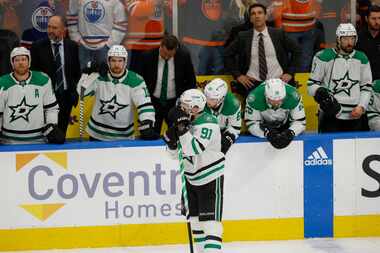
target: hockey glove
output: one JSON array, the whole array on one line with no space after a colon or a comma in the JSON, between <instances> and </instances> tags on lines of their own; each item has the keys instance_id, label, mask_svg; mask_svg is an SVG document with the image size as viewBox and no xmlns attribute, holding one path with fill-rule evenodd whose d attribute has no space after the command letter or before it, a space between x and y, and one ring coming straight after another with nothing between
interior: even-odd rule
<instances>
[{"instance_id":1,"label":"hockey glove","mask_svg":"<svg viewBox=\"0 0 380 253\"><path fill-rule=\"evenodd\" d=\"M65 135L58 127L58 126L51 123L50 123L46 125L43 130L43 135L47 138L48 142L48 143L59 144L63 144L65 141Z\"/></svg>"},{"instance_id":2,"label":"hockey glove","mask_svg":"<svg viewBox=\"0 0 380 253\"><path fill-rule=\"evenodd\" d=\"M150 120L145 120L141 122L139 127L140 135L141 139L146 140L155 140L159 138L159 134L156 133L154 127L154 122Z\"/></svg>"},{"instance_id":3,"label":"hockey glove","mask_svg":"<svg viewBox=\"0 0 380 253\"><path fill-rule=\"evenodd\" d=\"M178 106L171 109L168 114L168 119L176 129L178 137L179 136L181 136L187 132L190 128L190 124L191 124L190 120L190 116L184 111L179 107Z\"/></svg>"},{"instance_id":4,"label":"hockey glove","mask_svg":"<svg viewBox=\"0 0 380 253\"><path fill-rule=\"evenodd\" d=\"M278 129L282 126L282 122L278 121L271 121L273 122L266 121L262 121L259 126L260 126L260 128L264 133L265 136L268 132L269 131L274 129Z\"/></svg>"},{"instance_id":5,"label":"hockey glove","mask_svg":"<svg viewBox=\"0 0 380 253\"><path fill-rule=\"evenodd\" d=\"M235 141L235 136L227 131L226 131L222 134L221 143L221 153L222 151L225 155L227 153L229 149Z\"/></svg>"},{"instance_id":6,"label":"hockey glove","mask_svg":"<svg viewBox=\"0 0 380 253\"><path fill-rule=\"evenodd\" d=\"M322 111L329 116L337 116L341 111L341 106L333 95L330 94L326 88L320 87L316 92L314 97L317 103L319 104Z\"/></svg>"},{"instance_id":7,"label":"hockey glove","mask_svg":"<svg viewBox=\"0 0 380 253\"><path fill-rule=\"evenodd\" d=\"M268 137L268 139L273 147L277 149L282 149L286 147L290 144L293 139L295 135L293 131L289 129L283 130L285 131L275 133L270 139Z\"/></svg>"},{"instance_id":8,"label":"hockey glove","mask_svg":"<svg viewBox=\"0 0 380 253\"><path fill-rule=\"evenodd\" d=\"M178 145L177 146L178 137L176 133L176 128L172 127L169 127L165 133L164 132L163 139L165 143L166 143L170 150L174 150L177 149Z\"/></svg>"}]
</instances>

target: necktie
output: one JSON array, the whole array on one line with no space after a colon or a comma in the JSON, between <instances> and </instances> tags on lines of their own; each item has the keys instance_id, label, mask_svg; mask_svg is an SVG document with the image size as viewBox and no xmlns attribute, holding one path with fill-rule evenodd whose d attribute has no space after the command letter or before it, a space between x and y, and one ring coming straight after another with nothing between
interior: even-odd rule
<instances>
[{"instance_id":1,"label":"necktie","mask_svg":"<svg viewBox=\"0 0 380 253\"><path fill-rule=\"evenodd\" d=\"M61 93L64 91L63 78L63 70L60 53L59 52L60 43L55 43L53 44L54 48L54 53L55 71L55 84L54 88L56 95L57 93Z\"/></svg>"},{"instance_id":2,"label":"necktie","mask_svg":"<svg viewBox=\"0 0 380 253\"><path fill-rule=\"evenodd\" d=\"M167 95L168 77L168 60L165 60L163 71L162 78L162 83L161 90L160 101L161 103L165 103L167 99Z\"/></svg>"},{"instance_id":3,"label":"necktie","mask_svg":"<svg viewBox=\"0 0 380 253\"><path fill-rule=\"evenodd\" d=\"M263 34L261 33L259 33L258 49L259 59L259 77L261 81L265 81L267 76L268 71L267 66L266 58L265 53L265 49L264 45Z\"/></svg>"}]
</instances>

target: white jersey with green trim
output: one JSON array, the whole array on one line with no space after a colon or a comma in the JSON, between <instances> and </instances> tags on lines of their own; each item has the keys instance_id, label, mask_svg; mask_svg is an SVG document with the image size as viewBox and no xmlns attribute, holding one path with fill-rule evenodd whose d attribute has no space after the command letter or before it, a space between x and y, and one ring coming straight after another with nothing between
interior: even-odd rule
<instances>
[{"instance_id":1,"label":"white jersey with green trim","mask_svg":"<svg viewBox=\"0 0 380 253\"><path fill-rule=\"evenodd\" d=\"M137 109L139 121L150 120L155 122L155 112L152 104L150 95L146 86L145 82L141 76L132 71L128 70L121 78L114 78L109 73L104 78L100 76L86 88L85 95L95 95L95 101L92 109L92 113L86 129L90 136L96 139L106 141L128 139L134 139L134 106Z\"/></svg>"},{"instance_id":2,"label":"white jersey with green trim","mask_svg":"<svg viewBox=\"0 0 380 253\"><path fill-rule=\"evenodd\" d=\"M28 79L20 82L15 79L13 73L7 74L0 77L0 110L1 138L4 143L40 143L45 141L42 131L45 125L49 123L57 124L59 108L56 98L53 91L50 78L44 73L36 71L30 71L30 75Z\"/></svg>"},{"instance_id":3,"label":"white jersey with green trim","mask_svg":"<svg viewBox=\"0 0 380 253\"><path fill-rule=\"evenodd\" d=\"M296 136L302 133L306 127L306 117L302 99L295 87L285 84L286 92L286 96L280 107L276 109L271 108L266 101L265 90L265 82L249 93L246 104L245 115L245 121L249 131L252 135L264 138L264 132L261 126L264 123L272 125L283 126L289 122L289 129L293 131Z\"/></svg>"},{"instance_id":4,"label":"white jersey with green trim","mask_svg":"<svg viewBox=\"0 0 380 253\"><path fill-rule=\"evenodd\" d=\"M224 100L220 106L217 110L212 109L206 106L205 111L217 117L218 121L220 127L222 132L226 131L234 135L236 140L240 134L242 121L241 116L241 106L239 100L230 92L228 92Z\"/></svg>"},{"instance_id":5,"label":"white jersey with green trim","mask_svg":"<svg viewBox=\"0 0 380 253\"><path fill-rule=\"evenodd\" d=\"M206 112L202 112L192 123L191 129L183 135L178 138L181 145L184 159L185 173L186 178L191 185L204 185L214 180L224 174L225 159L224 155L221 151L221 132L216 117Z\"/></svg>"},{"instance_id":6,"label":"white jersey with green trim","mask_svg":"<svg viewBox=\"0 0 380 253\"><path fill-rule=\"evenodd\" d=\"M369 104L368 108L367 113L369 128L374 131L380 131L380 80L375 80L373 83L373 89L371 98Z\"/></svg>"},{"instance_id":7,"label":"white jersey with green trim","mask_svg":"<svg viewBox=\"0 0 380 253\"><path fill-rule=\"evenodd\" d=\"M345 120L351 119L351 112L353 108L359 105L366 109L370 99L372 87L372 75L370 65L367 57L363 52L355 50L349 55L342 55L337 53L335 49L329 48L319 52L314 56L311 73L308 82L308 94L315 97L316 90L322 86L328 89L341 105L342 107L342 113L336 117Z\"/></svg>"}]
</instances>

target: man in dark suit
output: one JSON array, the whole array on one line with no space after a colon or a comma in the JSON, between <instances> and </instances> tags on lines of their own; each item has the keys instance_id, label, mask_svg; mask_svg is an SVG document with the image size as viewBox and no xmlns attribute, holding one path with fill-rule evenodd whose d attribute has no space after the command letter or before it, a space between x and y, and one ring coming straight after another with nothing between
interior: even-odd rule
<instances>
[{"instance_id":1,"label":"man in dark suit","mask_svg":"<svg viewBox=\"0 0 380 253\"><path fill-rule=\"evenodd\" d=\"M262 82L268 79L275 78L280 78L286 83L291 83L295 72L298 68L301 58L301 49L299 45L288 37L284 31L266 26L266 6L257 3L249 6L250 20L253 25L253 29L240 32L237 37L225 50L225 66L227 71L232 74L235 80L231 88L245 97L248 93Z\"/></svg>"},{"instance_id":2,"label":"man in dark suit","mask_svg":"<svg viewBox=\"0 0 380 253\"><path fill-rule=\"evenodd\" d=\"M31 65L32 69L44 72L48 74L52 81L52 84L60 109L58 117L58 126L65 134L67 129L70 118L70 114L73 106L76 106L78 102L78 95L76 91L76 87L81 75L78 53L78 45L69 39L65 38L66 31L65 22L63 18L59 16L53 16L49 19L48 26L48 39L44 39L33 43L31 49L32 60Z\"/></svg>"},{"instance_id":3,"label":"man in dark suit","mask_svg":"<svg viewBox=\"0 0 380 253\"><path fill-rule=\"evenodd\" d=\"M143 53L142 61L138 65L137 71L144 79L147 85L150 94L152 98L152 102L156 112L155 131L160 134L162 125L163 119L169 124L167 116L169 111L175 104L178 97L186 90L196 87L196 79L193 66L189 52L183 45L180 45L178 39L173 35L165 35L160 44L160 48L151 50Z\"/></svg>"}]
</instances>

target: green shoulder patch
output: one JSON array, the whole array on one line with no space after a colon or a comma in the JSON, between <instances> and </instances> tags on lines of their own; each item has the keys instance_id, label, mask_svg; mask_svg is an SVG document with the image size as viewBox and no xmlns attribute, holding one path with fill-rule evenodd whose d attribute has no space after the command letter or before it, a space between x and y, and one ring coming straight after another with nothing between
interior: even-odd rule
<instances>
[{"instance_id":1,"label":"green shoulder patch","mask_svg":"<svg viewBox=\"0 0 380 253\"><path fill-rule=\"evenodd\" d=\"M300 96L296 88L290 85L286 84L286 97L282 105L280 106L284 109L289 109L289 110L293 109L298 105L300 98Z\"/></svg>"},{"instance_id":2,"label":"green shoulder patch","mask_svg":"<svg viewBox=\"0 0 380 253\"><path fill-rule=\"evenodd\" d=\"M216 117L209 113L205 111L203 111L203 113L193 121L193 125L198 125L207 123L218 124L218 121Z\"/></svg>"},{"instance_id":3,"label":"green shoulder patch","mask_svg":"<svg viewBox=\"0 0 380 253\"><path fill-rule=\"evenodd\" d=\"M45 73L37 71L31 71L32 75L31 79L30 80L29 84L39 86L43 86L47 84L49 79L49 78Z\"/></svg>"},{"instance_id":4,"label":"green shoulder patch","mask_svg":"<svg viewBox=\"0 0 380 253\"><path fill-rule=\"evenodd\" d=\"M227 94L224 101L223 107L221 113L224 115L232 115L236 113L236 111L238 111L240 107L240 103L238 99L230 92L227 92Z\"/></svg>"},{"instance_id":5,"label":"green shoulder patch","mask_svg":"<svg viewBox=\"0 0 380 253\"><path fill-rule=\"evenodd\" d=\"M380 93L380 79L376 80L374 80L373 84L373 88L374 92L379 93Z\"/></svg>"},{"instance_id":6,"label":"green shoulder patch","mask_svg":"<svg viewBox=\"0 0 380 253\"><path fill-rule=\"evenodd\" d=\"M368 64L369 61L367 56L361 51L355 50L355 54L354 54L353 58L360 60L361 63L364 64Z\"/></svg>"},{"instance_id":7,"label":"green shoulder patch","mask_svg":"<svg viewBox=\"0 0 380 253\"><path fill-rule=\"evenodd\" d=\"M266 102L265 93L265 84L262 84L250 92L247 98L247 104L252 108L259 111L264 111L268 109L269 108Z\"/></svg>"},{"instance_id":8,"label":"green shoulder patch","mask_svg":"<svg viewBox=\"0 0 380 253\"><path fill-rule=\"evenodd\" d=\"M321 61L328 62L335 59L337 54L333 48L328 48L323 50L322 50L317 53L316 56L316 57L320 59Z\"/></svg>"},{"instance_id":9,"label":"green shoulder patch","mask_svg":"<svg viewBox=\"0 0 380 253\"><path fill-rule=\"evenodd\" d=\"M126 78L121 82L124 84L131 87L132 88L139 86L144 81L143 77L142 77L138 74L130 70L129 69Z\"/></svg>"},{"instance_id":10,"label":"green shoulder patch","mask_svg":"<svg viewBox=\"0 0 380 253\"><path fill-rule=\"evenodd\" d=\"M11 78L11 74L6 74L0 77L0 89L5 90L6 90L11 87L15 85L16 83L12 77Z\"/></svg>"}]
</instances>

